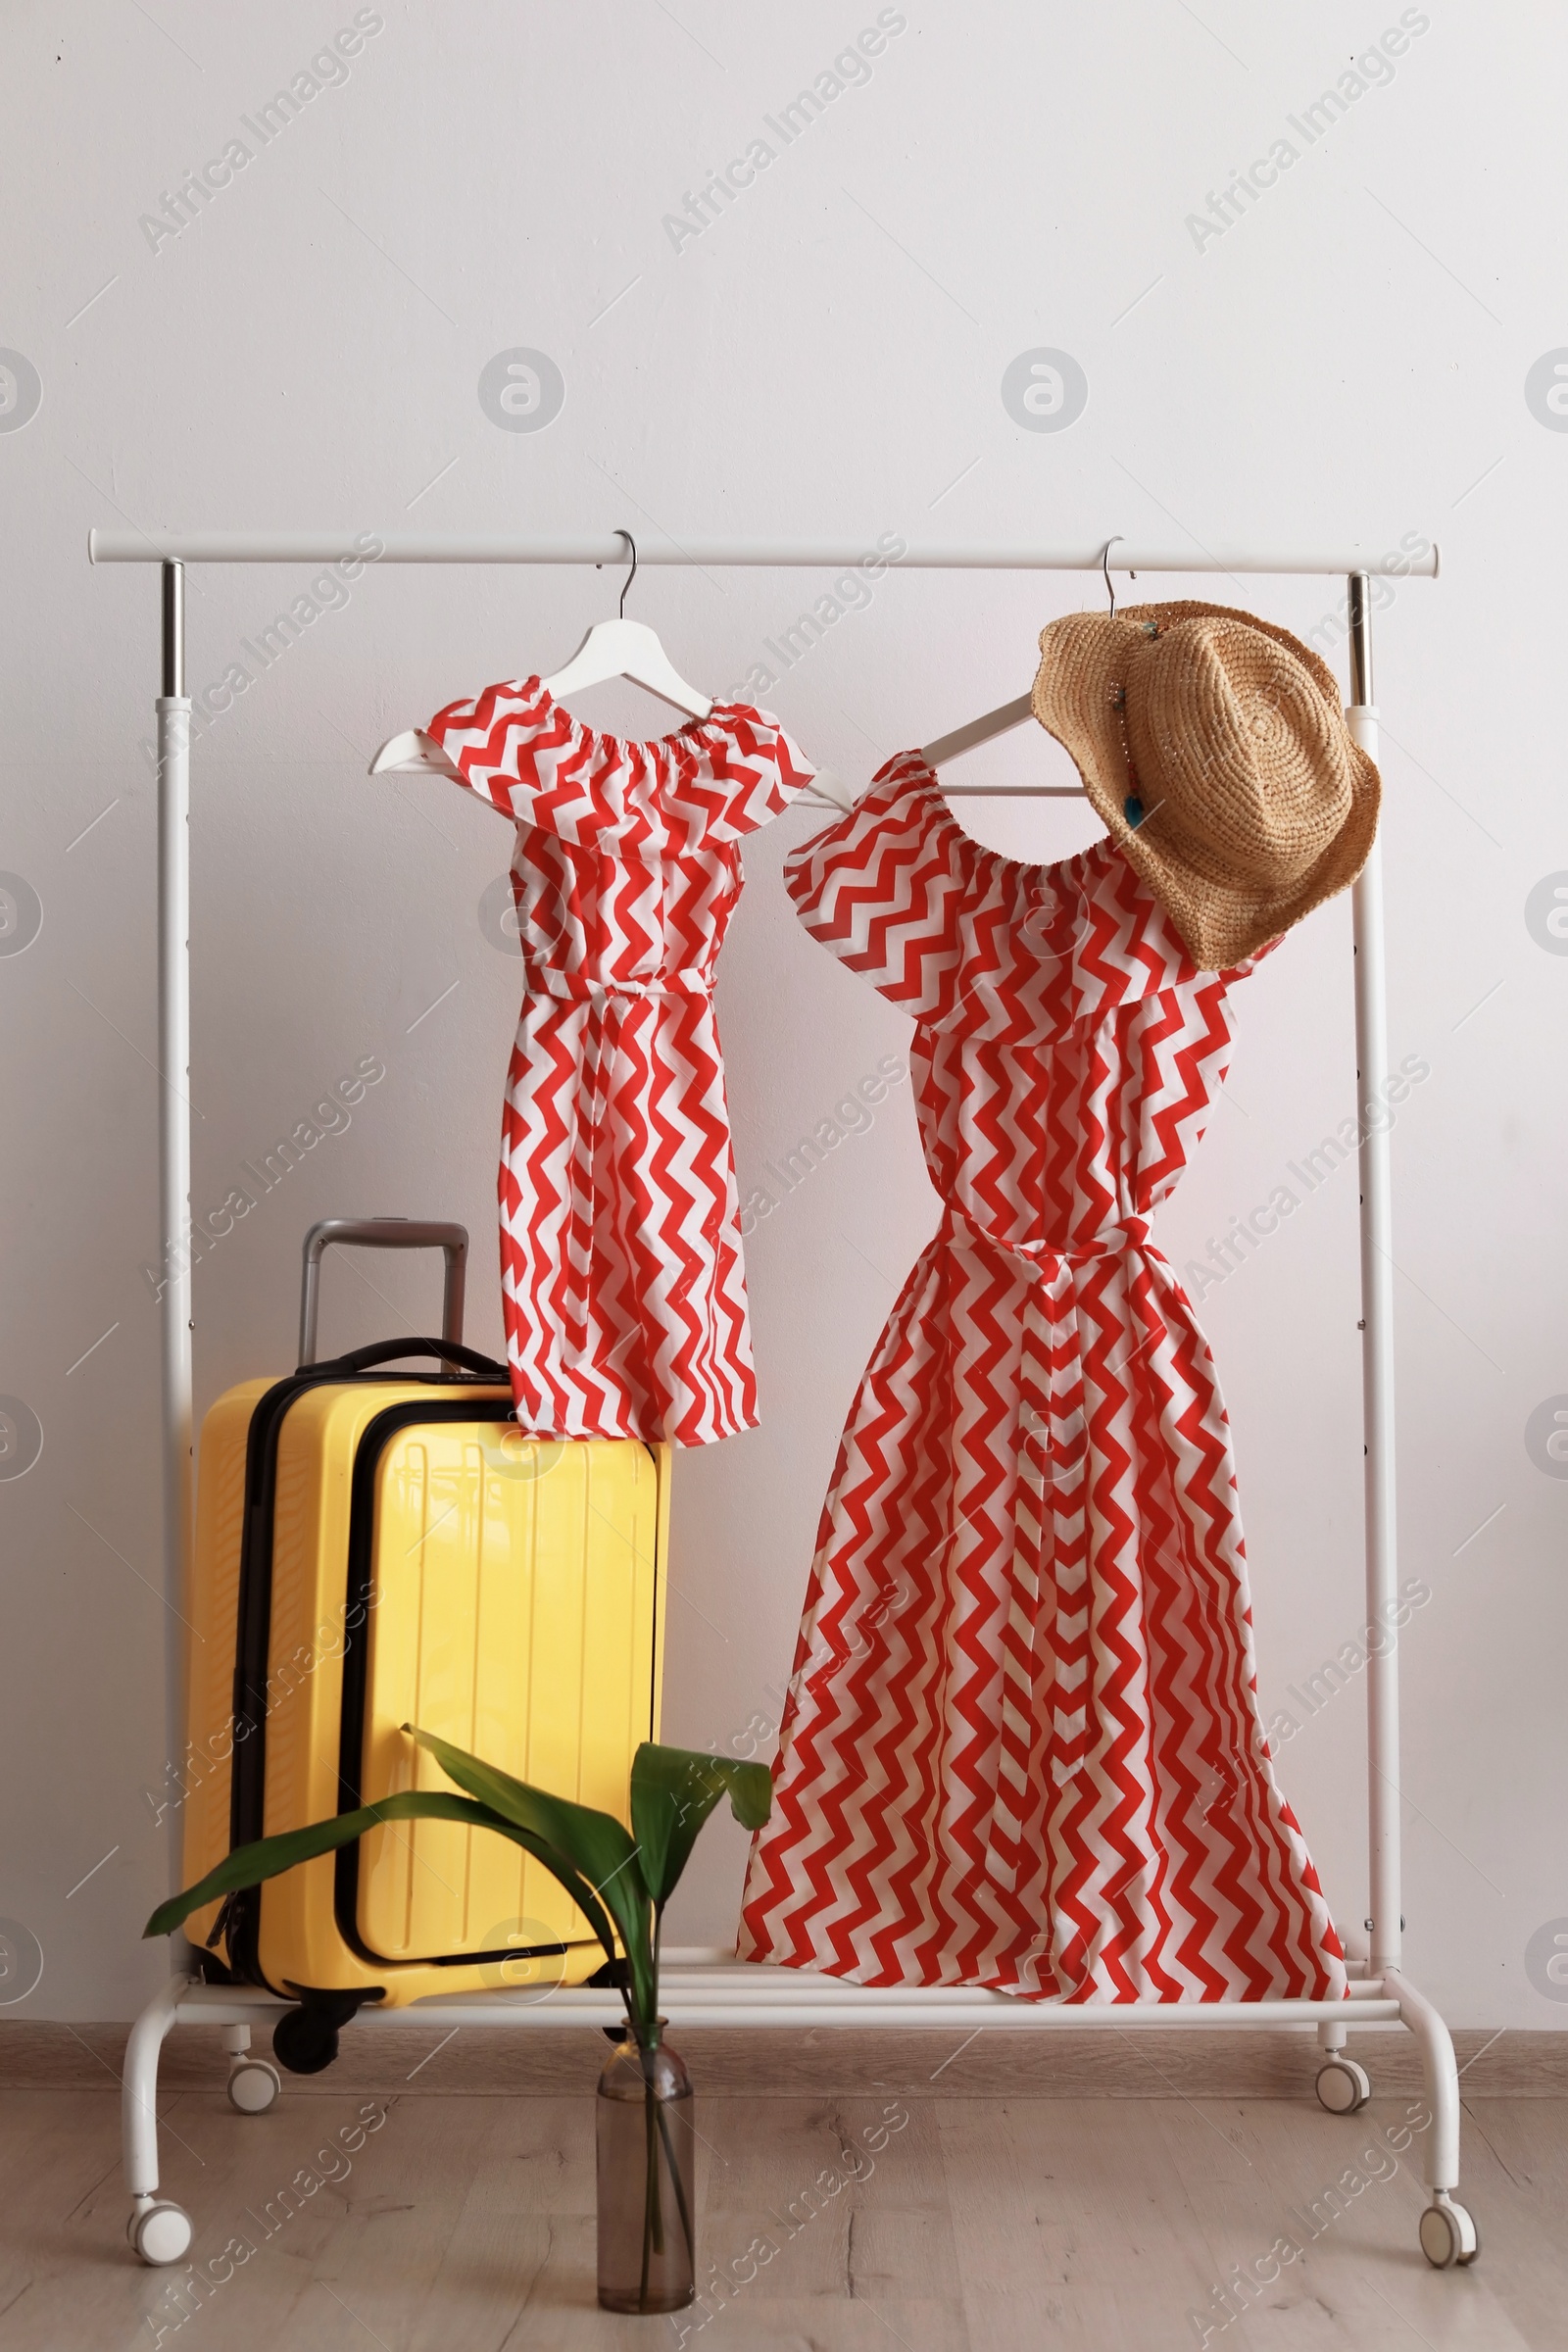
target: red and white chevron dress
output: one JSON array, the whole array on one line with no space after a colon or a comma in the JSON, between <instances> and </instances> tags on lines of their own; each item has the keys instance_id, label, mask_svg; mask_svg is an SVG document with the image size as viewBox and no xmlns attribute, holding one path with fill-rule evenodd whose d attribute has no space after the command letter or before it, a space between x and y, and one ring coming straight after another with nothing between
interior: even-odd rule
<instances>
[{"instance_id":1,"label":"red and white chevron dress","mask_svg":"<svg viewBox=\"0 0 1568 2352\"><path fill-rule=\"evenodd\" d=\"M1229 1061L1228 990L1247 971L1198 972L1156 902L1109 840L1054 866L1034 867L984 850L955 823L918 754L892 760L858 807L793 855L787 882L808 930L916 1020L912 1063L923 1148L944 1217L904 1287L854 1402L821 1520L767 1822L752 1849L740 1951L877 1984L967 1984L1070 2002L1343 1995L1342 1952L1297 1823L1276 1787L1256 1707L1250 1628L1228 1424L1207 1346L1147 1221L1177 1181Z\"/></svg>"},{"instance_id":2,"label":"red and white chevron dress","mask_svg":"<svg viewBox=\"0 0 1568 2352\"><path fill-rule=\"evenodd\" d=\"M756 1425L757 1412L733 1156L712 991L718 950L742 887L740 838L780 811L813 771L774 719L746 706L716 706L709 718L648 743L602 735L574 719L533 679L497 685L441 710L427 728L471 788L517 823L512 869L526 987L508 1076L499 1183L504 1316L517 1419L526 1430L567 1438L629 1437L697 1446Z\"/></svg>"}]
</instances>

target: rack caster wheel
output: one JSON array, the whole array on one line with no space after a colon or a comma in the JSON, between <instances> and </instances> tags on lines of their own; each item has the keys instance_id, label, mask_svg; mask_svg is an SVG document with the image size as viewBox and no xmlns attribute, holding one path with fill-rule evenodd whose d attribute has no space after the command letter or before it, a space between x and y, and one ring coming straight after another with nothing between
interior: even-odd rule
<instances>
[{"instance_id":1,"label":"rack caster wheel","mask_svg":"<svg viewBox=\"0 0 1568 2352\"><path fill-rule=\"evenodd\" d=\"M1368 2075L1358 2062L1339 2054L1327 2060L1317 2073L1315 2083L1316 2095L1321 2106L1333 2115L1350 2115L1359 2111L1371 2097L1371 2086Z\"/></svg>"},{"instance_id":2,"label":"rack caster wheel","mask_svg":"<svg viewBox=\"0 0 1568 2352\"><path fill-rule=\"evenodd\" d=\"M281 2088L281 2078L276 2068L267 2060L246 2057L230 2071L227 2082L227 2094L230 2104L241 2114L260 2114L266 2112L278 2098Z\"/></svg>"},{"instance_id":3,"label":"rack caster wheel","mask_svg":"<svg viewBox=\"0 0 1568 2352\"><path fill-rule=\"evenodd\" d=\"M166 2200L151 2199L134 2207L127 2224L127 2239L140 2260L151 2267L163 2267L180 2262L192 2243L193 2230L190 2218L178 2204Z\"/></svg>"},{"instance_id":4,"label":"rack caster wheel","mask_svg":"<svg viewBox=\"0 0 1568 2352\"><path fill-rule=\"evenodd\" d=\"M1443 2193L1423 2213L1419 2226L1420 2246L1427 2260L1435 2269L1471 2265L1479 2253L1479 2233L1474 2219L1465 2207Z\"/></svg>"}]
</instances>

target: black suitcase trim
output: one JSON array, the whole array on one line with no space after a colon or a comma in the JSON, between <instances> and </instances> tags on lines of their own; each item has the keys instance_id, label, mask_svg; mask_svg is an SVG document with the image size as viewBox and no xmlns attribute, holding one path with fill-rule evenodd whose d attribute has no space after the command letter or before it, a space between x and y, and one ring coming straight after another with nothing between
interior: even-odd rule
<instances>
[{"instance_id":1,"label":"black suitcase trim","mask_svg":"<svg viewBox=\"0 0 1568 2352\"><path fill-rule=\"evenodd\" d=\"M297 1398L317 1385L385 1385L389 1378L451 1390L466 1378L475 1386L494 1386L508 1377L500 1364L464 1376L362 1369L339 1359L303 1368L271 1386L255 1405L248 1431L231 1724L230 1850L263 1837L265 1825L266 1750L277 1456L283 1419ZM286 1987L272 1984L261 1968L259 1950L263 1886L240 1889L228 1897L212 1936L215 1943L221 1932L227 1966L210 1949L199 1956L200 1973L210 1982L220 1973L290 1998ZM429 1349L429 1342L413 1339L403 1344L411 1354ZM355 1644L346 1628L345 1666Z\"/></svg>"}]
</instances>

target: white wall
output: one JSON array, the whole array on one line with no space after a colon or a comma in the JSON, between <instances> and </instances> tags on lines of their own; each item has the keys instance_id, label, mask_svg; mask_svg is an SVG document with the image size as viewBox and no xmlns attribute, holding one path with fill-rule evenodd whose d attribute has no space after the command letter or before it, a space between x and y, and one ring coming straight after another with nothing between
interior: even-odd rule
<instances>
[{"instance_id":1,"label":"white wall","mask_svg":"<svg viewBox=\"0 0 1568 2352\"><path fill-rule=\"evenodd\" d=\"M155 1308L140 1267L157 1255L153 790L143 753L156 678L156 574L86 567L88 525L567 531L1093 542L1112 531L1181 545L1440 539L1443 580L1403 583L1379 618L1394 1051L1431 1063L1395 1131L1403 1568L1431 1588L1404 1640L1407 1912L1410 1964L1460 2025L1568 2025L1526 1946L1568 1910L1562 1821L1565 1485L1526 1452L1529 1415L1567 1388L1560 1054L1568 962L1526 925L1527 894L1568 864L1557 687L1567 608L1555 553L1568 443L1525 376L1567 337L1559 217L1561 17L1430 1L1396 67L1313 143L1289 124L1400 16L1397 6L1069 8L903 0L906 27L704 234L673 243L662 218L732 155L878 16L870 1L441 9L378 0L381 30L176 236L138 225L354 17L352 6L88 5L9 11L0 167L13 262L0 337L38 371L39 413L0 438L7 612L1 864L37 894L42 931L1 961L6 1241L0 1386L39 1418L42 1457L0 1490L7 1828L0 1911L42 1946L44 1978L16 2015L126 2016L162 1965L137 1930L167 1882L145 1790L163 1775ZM454 790L367 780L368 750L461 692L564 659L614 593L610 573L372 570L214 723L194 761L196 1196L205 1207L364 1054L387 1068L352 1117L208 1256L195 1278L198 1398L290 1362L300 1236L326 1212L458 1214L477 1237L472 1337L495 1344L493 1161L518 971L481 936L477 902L508 860L506 831ZM758 1229L749 1263L764 1427L678 1465L666 1736L704 1746L774 1720L837 1431L876 1331L935 1213L905 1089ZM1267 1711L1361 1627L1354 1175L1342 1170L1202 1303L1235 1422ZM835 626L769 697L810 751L850 777L1029 685L1041 624L1102 592L1091 578L899 575ZM907 1024L806 939L781 893L780 862L817 820L794 812L755 843L719 993L743 1189L907 1034ZM1298 932L1242 996L1234 1083L1159 1239L1181 1266L1352 1108L1348 910L1342 900ZM826 583L796 574L645 571L633 596L688 673L724 688ZM1359 1683L1284 1744L1280 1768L1342 1916L1365 1909ZM238 568L190 575L191 686L205 689L307 577ZM345 1343L429 1319L430 1271L363 1261L382 1293L335 1266L325 1315ZM1021 429L999 390L1008 363L1039 346L1065 349L1087 373L1088 408L1059 433ZM477 398L485 364L521 345L560 366L565 406L540 432L500 430ZM1077 805L963 803L983 839L1045 858L1091 837ZM726 1828L694 1866L681 1932L718 1939L732 1928L743 1842ZM1156 582L1250 605L1304 633L1333 612L1340 582ZM1301 153L1222 235L1189 226L1226 175L1286 136ZM1054 755L1031 730L974 774L1040 779ZM583 705L599 724L658 728L631 693Z\"/></svg>"}]
</instances>

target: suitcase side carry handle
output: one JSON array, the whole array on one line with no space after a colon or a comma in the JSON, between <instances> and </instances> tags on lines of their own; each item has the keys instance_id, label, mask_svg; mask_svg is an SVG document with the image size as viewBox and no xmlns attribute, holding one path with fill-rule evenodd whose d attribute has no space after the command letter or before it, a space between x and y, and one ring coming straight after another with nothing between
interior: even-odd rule
<instances>
[{"instance_id":1,"label":"suitcase side carry handle","mask_svg":"<svg viewBox=\"0 0 1568 2352\"><path fill-rule=\"evenodd\" d=\"M311 1228L305 1239L298 1364L302 1370L316 1362L320 1260L325 1249L331 1245L390 1249L441 1249L445 1259L442 1334L445 1342L455 1346L462 1342L468 1235L462 1224L398 1218L356 1219L340 1218L319 1221ZM430 1352L429 1343L420 1343L420 1352ZM479 1358L478 1365L488 1367L488 1359Z\"/></svg>"},{"instance_id":2,"label":"suitcase side carry handle","mask_svg":"<svg viewBox=\"0 0 1568 2352\"><path fill-rule=\"evenodd\" d=\"M349 1351L325 1364L313 1367L318 1370L359 1372L409 1356L431 1355L468 1371L506 1384L511 1378L506 1366L462 1343L428 1337L414 1337L368 1345Z\"/></svg>"}]
</instances>

